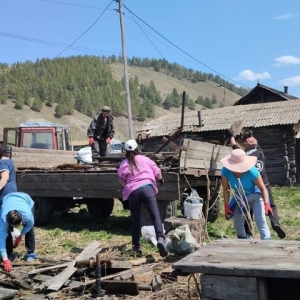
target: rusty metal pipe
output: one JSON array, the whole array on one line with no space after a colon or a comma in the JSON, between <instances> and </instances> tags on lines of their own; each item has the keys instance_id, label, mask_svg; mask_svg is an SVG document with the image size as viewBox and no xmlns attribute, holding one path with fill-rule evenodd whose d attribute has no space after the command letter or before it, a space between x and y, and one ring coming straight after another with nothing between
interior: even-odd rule
<instances>
[{"instance_id":1,"label":"rusty metal pipe","mask_svg":"<svg viewBox=\"0 0 300 300\"><path fill-rule=\"evenodd\" d=\"M96 286L95 297L102 297L103 295L101 288L101 267L100 263L101 261L100 254L99 252L96 256L96 269L95 273L96 277Z\"/></svg>"}]
</instances>

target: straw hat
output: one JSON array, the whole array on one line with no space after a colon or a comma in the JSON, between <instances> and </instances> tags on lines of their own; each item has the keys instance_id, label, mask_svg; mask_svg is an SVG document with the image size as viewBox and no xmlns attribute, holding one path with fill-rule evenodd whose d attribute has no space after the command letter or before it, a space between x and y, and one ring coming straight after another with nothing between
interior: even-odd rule
<instances>
[{"instance_id":1,"label":"straw hat","mask_svg":"<svg viewBox=\"0 0 300 300\"><path fill-rule=\"evenodd\" d=\"M257 161L257 157L253 156L247 156L243 150L239 149L234 149L236 150L232 150L230 155L228 155L222 159L220 160L224 167L234 172L243 173L251 169L255 165Z\"/></svg>"}]
</instances>

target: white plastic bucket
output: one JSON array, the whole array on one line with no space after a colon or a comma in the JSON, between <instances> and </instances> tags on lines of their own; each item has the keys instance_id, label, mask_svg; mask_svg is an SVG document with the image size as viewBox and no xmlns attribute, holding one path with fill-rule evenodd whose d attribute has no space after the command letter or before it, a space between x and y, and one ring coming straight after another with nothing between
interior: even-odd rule
<instances>
[{"instance_id":1,"label":"white plastic bucket","mask_svg":"<svg viewBox=\"0 0 300 300\"><path fill-rule=\"evenodd\" d=\"M184 217L187 218L196 219L200 219L200 215L202 211L203 204L203 200L202 198L198 198L195 204L194 203L190 203L189 199L186 199L184 202Z\"/></svg>"}]
</instances>

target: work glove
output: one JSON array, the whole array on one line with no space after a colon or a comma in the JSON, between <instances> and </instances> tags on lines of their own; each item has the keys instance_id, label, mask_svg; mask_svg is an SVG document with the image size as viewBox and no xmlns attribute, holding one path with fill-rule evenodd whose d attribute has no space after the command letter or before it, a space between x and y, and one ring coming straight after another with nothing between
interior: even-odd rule
<instances>
[{"instance_id":1,"label":"work glove","mask_svg":"<svg viewBox=\"0 0 300 300\"><path fill-rule=\"evenodd\" d=\"M111 139L112 138L108 137L106 139L106 144L110 144Z\"/></svg>"},{"instance_id":2,"label":"work glove","mask_svg":"<svg viewBox=\"0 0 300 300\"><path fill-rule=\"evenodd\" d=\"M94 139L95 138L91 137L89 139L89 144L90 146L94 144Z\"/></svg>"},{"instance_id":3,"label":"work glove","mask_svg":"<svg viewBox=\"0 0 300 300\"><path fill-rule=\"evenodd\" d=\"M230 139L230 138L234 137L234 136L231 130L227 129L225 129L224 132L225 137Z\"/></svg>"},{"instance_id":4,"label":"work glove","mask_svg":"<svg viewBox=\"0 0 300 300\"><path fill-rule=\"evenodd\" d=\"M13 246L14 248L18 247L22 240L22 236L21 235L17 238L16 239Z\"/></svg>"},{"instance_id":5,"label":"work glove","mask_svg":"<svg viewBox=\"0 0 300 300\"><path fill-rule=\"evenodd\" d=\"M270 203L264 203L265 211L265 215L268 216L270 212L271 216L273 213L272 209L269 204Z\"/></svg>"},{"instance_id":6,"label":"work glove","mask_svg":"<svg viewBox=\"0 0 300 300\"><path fill-rule=\"evenodd\" d=\"M164 183L164 178L162 178L159 180L160 185L161 187Z\"/></svg>"},{"instance_id":7,"label":"work glove","mask_svg":"<svg viewBox=\"0 0 300 300\"><path fill-rule=\"evenodd\" d=\"M232 211L229 207L229 204L228 203L224 203L225 219L228 220L233 216L233 212Z\"/></svg>"},{"instance_id":8,"label":"work glove","mask_svg":"<svg viewBox=\"0 0 300 300\"><path fill-rule=\"evenodd\" d=\"M8 260L4 260L3 263L3 267L6 272L10 272L12 270L12 266L11 261L7 259Z\"/></svg>"}]
</instances>

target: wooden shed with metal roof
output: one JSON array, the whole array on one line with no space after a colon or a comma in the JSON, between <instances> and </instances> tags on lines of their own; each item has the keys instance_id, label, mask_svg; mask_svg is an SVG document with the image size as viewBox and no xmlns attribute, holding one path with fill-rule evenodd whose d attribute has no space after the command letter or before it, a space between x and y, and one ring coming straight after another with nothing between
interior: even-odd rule
<instances>
[{"instance_id":1,"label":"wooden shed with metal roof","mask_svg":"<svg viewBox=\"0 0 300 300\"><path fill-rule=\"evenodd\" d=\"M248 129L252 130L253 134L256 138L264 152L266 159L266 169L269 179L271 185L290 185L300 181L299 170L300 172L300 99L290 100L286 99L282 101L242 105L237 105L220 108L211 109L204 110L200 112L192 111L185 113L182 121L182 114L173 114L164 116L147 123L138 133L138 138L141 142L142 149L148 152L155 151L164 144L164 140L172 136L176 137L176 132L180 132L173 141L180 147L183 138L189 138L195 140L206 141L224 145L228 142L224 136L224 130L231 128L235 133L237 141L242 142L245 138ZM170 145L163 150L168 152Z\"/></svg>"},{"instance_id":2,"label":"wooden shed with metal roof","mask_svg":"<svg viewBox=\"0 0 300 300\"><path fill-rule=\"evenodd\" d=\"M275 102L280 101L296 100L298 98L289 94L288 93L288 87L284 85L284 91L280 91L261 84L257 82L257 85L248 93L237 101L234 105L241 105L259 103Z\"/></svg>"}]
</instances>

